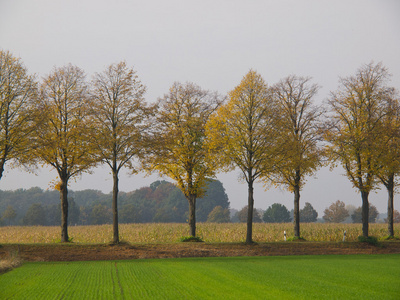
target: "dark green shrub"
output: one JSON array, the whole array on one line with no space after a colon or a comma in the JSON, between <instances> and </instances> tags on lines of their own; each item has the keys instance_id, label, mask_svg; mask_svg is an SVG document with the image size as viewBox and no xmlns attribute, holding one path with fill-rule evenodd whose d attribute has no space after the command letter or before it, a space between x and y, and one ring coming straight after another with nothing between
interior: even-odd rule
<instances>
[{"instance_id":1,"label":"dark green shrub","mask_svg":"<svg viewBox=\"0 0 400 300\"><path fill-rule=\"evenodd\" d=\"M286 240L288 241L299 241L300 242L305 241L307 240L302 237L291 237Z\"/></svg>"},{"instance_id":2,"label":"dark green shrub","mask_svg":"<svg viewBox=\"0 0 400 300\"><path fill-rule=\"evenodd\" d=\"M180 241L183 242L203 242L203 240L199 237L187 236L185 236L181 238Z\"/></svg>"},{"instance_id":3,"label":"dark green shrub","mask_svg":"<svg viewBox=\"0 0 400 300\"><path fill-rule=\"evenodd\" d=\"M358 239L359 242L367 243L371 245L377 245L378 243L378 239L375 237L371 236L365 237L363 236L359 236Z\"/></svg>"}]
</instances>

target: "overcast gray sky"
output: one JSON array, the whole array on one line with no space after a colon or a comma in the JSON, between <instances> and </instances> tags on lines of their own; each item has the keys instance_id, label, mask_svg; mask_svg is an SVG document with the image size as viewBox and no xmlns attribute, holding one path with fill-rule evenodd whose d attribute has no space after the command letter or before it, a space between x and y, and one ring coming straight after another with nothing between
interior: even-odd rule
<instances>
[{"instance_id":1,"label":"overcast gray sky","mask_svg":"<svg viewBox=\"0 0 400 300\"><path fill-rule=\"evenodd\" d=\"M152 102L163 95L175 81L191 81L207 89L225 94L239 84L243 76L251 69L257 70L270 85L291 74L313 77L313 81L322 86L314 101L322 104L337 87L339 76L344 77L354 74L359 67L372 61L383 63L393 75L391 85L400 88L400 0L338 0L334 1L312 0L241 1L193 0L145 1L123 0L110 1L102 0L0 0L0 48L11 52L22 59L29 70L40 78L49 73L53 67L71 63L85 69L89 80L94 72L100 72L109 64L123 60L135 68L141 80L147 87L146 101ZM346 178L341 167L332 172L327 168L322 168L314 177L310 177L301 195L301 209L305 202L310 202L322 217L322 211L337 199L356 206L361 206L361 197ZM42 169L35 175L12 169L7 164L5 173L0 182L0 189L7 190L37 186L46 189L57 174L49 169ZM83 175L69 185L72 190L97 189L107 193L112 190L112 178L106 167L99 167L90 175ZM223 183L233 208L239 209L247 204L247 186L238 181L239 171L224 174L218 174L217 178ZM276 202L286 205L289 209L293 209L293 195L281 189L265 189L261 183L255 186L255 207L264 209ZM122 191L130 191L149 184L158 178L157 174L147 178L142 174L129 176L122 173L120 185ZM387 206L386 193L384 189L376 194L371 192L370 199L380 212L385 212ZM399 210L400 202L397 195L394 207Z\"/></svg>"}]
</instances>

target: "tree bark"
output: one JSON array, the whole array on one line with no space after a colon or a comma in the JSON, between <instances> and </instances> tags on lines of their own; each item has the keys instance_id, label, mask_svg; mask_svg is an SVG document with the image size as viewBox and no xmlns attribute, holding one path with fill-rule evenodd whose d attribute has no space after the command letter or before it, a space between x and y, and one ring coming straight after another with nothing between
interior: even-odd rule
<instances>
[{"instance_id":1,"label":"tree bark","mask_svg":"<svg viewBox=\"0 0 400 300\"><path fill-rule=\"evenodd\" d=\"M196 237L196 219L195 214L196 202L196 198L194 195L190 195L188 199L189 205L189 218L190 236Z\"/></svg>"},{"instance_id":2,"label":"tree bark","mask_svg":"<svg viewBox=\"0 0 400 300\"><path fill-rule=\"evenodd\" d=\"M394 236L393 215L394 217L394 203L393 205L394 199L394 174L391 174L390 178L389 176L389 180L386 186L388 193L388 201L387 218L388 230L389 236Z\"/></svg>"},{"instance_id":3,"label":"tree bark","mask_svg":"<svg viewBox=\"0 0 400 300\"><path fill-rule=\"evenodd\" d=\"M113 221L113 241L114 245L119 243L119 236L118 217L118 204L117 206L119 188L118 187L119 183L118 172L116 169L113 169L113 196L112 201Z\"/></svg>"},{"instance_id":4,"label":"tree bark","mask_svg":"<svg viewBox=\"0 0 400 300\"><path fill-rule=\"evenodd\" d=\"M300 187L299 185L295 185L294 188L294 221L293 219L294 227L294 236L296 237L300 237L300 214L299 210L300 204Z\"/></svg>"},{"instance_id":5,"label":"tree bark","mask_svg":"<svg viewBox=\"0 0 400 300\"><path fill-rule=\"evenodd\" d=\"M69 242L68 229L68 180L67 178L63 176L64 177L60 178L61 182L60 191L61 209L62 213L61 218L61 242L66 243L64 242Z\"/></svg>"},{"instance_id":6,"label":"tree bark","mask_svg":"<svg viewBox=\"0 0 400 300\"><path fill-rule=\"evenodd\" d=\"M254 203L253 190L254 192L253 184L253 180L251 179L249 179L248 186L248 208L247 225L246 244L250 244L253 243L252 238L252 234L253 216Z\"/></svg>"},{"instance_id":7,"label":"tree bark","mask_svg":"<svg viewBox=\"0 0 400 300\"><path fill-rule=\"evenodd\" d=\"M5 161L6 160L2 159L0 161L0 181L1 179L4 171L4 167Z\"/></svg>"},{"instance_id":8,"label":"tree bark","mask_svg":"<svg viewBox=\"0 0 400 300\"><path fill-rule=\"evenodd\" d=\"M363 191L361 191L362 201L362 230L363 236L367 238L369 233L368 234L369 218L369 202L368 200L369 192Z\"/></svg>"}]
</instances>

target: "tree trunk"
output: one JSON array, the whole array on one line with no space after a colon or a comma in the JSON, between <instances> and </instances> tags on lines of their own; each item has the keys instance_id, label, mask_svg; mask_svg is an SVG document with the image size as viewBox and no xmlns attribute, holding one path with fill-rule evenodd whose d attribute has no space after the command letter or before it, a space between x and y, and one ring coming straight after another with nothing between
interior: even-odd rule
<instances>
[{"instance_id":1,"label":"tree trunk","mask_svg":"<svg viewBox=\"0 0 400 300\"><path fill-rule=\"evenodd\" d=\"M386 186L388 193L388 203L387 216L388 230L389 236L394 236L393 216L394 211L394 203L393 205L394 199L394 174L391 174L389 178L388 184Z\"/></svg>"},{"instance_id":2,"label":"tree trunk","mask_svg":"<svg viewBox=\"0 0 400 300\"><path fill-rule=\"evenodd\" d=\"M0 161L0 180L2 177L2 175L4 171L4 167L5 161L6 160L2 159Z\"/></svg>"},{"instance_id":3,"label":"tree trunk","mask_svg":"<svg viewBox=\"0 0 400 300\"><path fill-rule=\"evenodd\" d=\"M8 137L7 139L8 133L7 135L8 130L7 129L5 134L6 136L6 144L2 150L2 156L0 160L0 178L1 180L4 171L4 167L7 160L7 158L9 154L9 147L7 145Z\"/></svg>"},{"instance_id":4,"label":"tree trunk","mask_svg":"<svg viewBox=\"0 0 400 300\"><path fill-rule=\"evenodd\" d=\"M119 237L118 218L118 207L117 203L118 199L118 193L119 191L118 186L119 182L118 175L118 171L115 169L113 169L113 196L112 201L113 221L113 243L118 245L119 241Z\"/></svg>"},{"instance_id":5,"label":"tree trunk","mask_svg":"<svg viewBox=\"0 0 400 300\"><path fill-rule=\"evenodd\" d=\"M68 180L67 178L63 176L63 178L60 178L61 182L60 190L61 210L62 213L61 218L61 242L69 242L68 229Z\"/></svg>"},{"instance_id":6,"label":"tree trunk","mask_svg":"<svg viewBox=\"0 0 400 300\"><path fill-rule=\"evenodd\" d=\"M295 185L294 188L294 221L293 219L294 227L294 236L296 237L300 237L300 215L299 211L300 203L300 187L299 185Z\"/></svg>"},{"instance_id":7,"label":"tree trunk","mask_svg":"<svg viewBox=\"0 0 400 300\"><path fill-rule=\"evenodd\" d=\"M248 208L247 225L246 244L250 244L253 243L252 238L252 234L253 216L254 203L253 192L254 188L253 187L253 180L251 179L249 179L248 186Z\"/></svg>"},{"instance_id":8,"label":"tree trunk","mask_svg":"<svg viewBox=\"0 0 400 300\"><path fill-rule=\"evenodd\" d=\"M369 215L369 204L368 200L369 192L363 191L361 191L362 201L362 232L364 237L368 237Z\"/></svg>"},{"instance_id":9,"label":"tree trunk","mask_svg":"<svg viewBox=\"0 0 400 300\"><path fill-rule=\"evenodd\" d=\"M190 195L188 199L189 205L189 218L190 236L196 237L196 220L195 216L196 202L196 198L194 195Z\"/></svg>"}]
</instances>

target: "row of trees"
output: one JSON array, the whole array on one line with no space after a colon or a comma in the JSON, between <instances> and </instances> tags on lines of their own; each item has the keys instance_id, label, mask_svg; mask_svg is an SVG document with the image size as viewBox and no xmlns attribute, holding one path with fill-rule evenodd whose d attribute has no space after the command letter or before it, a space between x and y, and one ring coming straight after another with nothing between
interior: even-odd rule
<instances>
[{"instance_id":1,"label":"row of trees","mask_svg":"<svg viewBox=\"0 0 400 300\"><path fill-rule=\"evenodd\" d=\"M153 183L148 187L144 187L132 192L120 194L119 223L185 223L188 218L188 203L179 189L171 183L158 181ZM2 192L0 202L0 225L8 226L13 225L33 225L52 226L59 225L61 220L61 206L54 192L33 188L28 190L23 190ZM69 216L68 221L69 225L91 225L112 224L111 194L106 194L93 190L82 191L72 192L73 197L68 199L69 205ZM236 222L247 223L248 206L238 211L234 209L229 209L229 203L221 183L217 181L211 181L207 188L207 194L198 204L196 208L196 219L201 222L212 222L217 223ZM344 202L338 200L324 211L323 221L334 223L347 222L362 223L361 207L345 206ZM253 209L253 223L263 222L270 223L285 223L293 221L294 212L288 210L283 204L275 203L265 211ZM300 222L318 222L318 212L307 201L300 211ZM379 213L374 205L370 205L369 223L375 223ZM400 213L395 210L394 217L394 222L400 222Z\"/></svg>"},{"instance_id":2,"label":"row of trees","mask_svg":"<svg viewBox=\"0 0 400 300\"><path fill-rule=\"evenodd\" d=\"M323 222L334 223L348 222L357 223L362 223L362 207L346 206L344 202L339 200L334 203L324 210L324 214L322 218ZM263 214L263 221L269 223L280 223L289 222L292 220L293 212L290 212L284 205L277 203L273 203ZM306 202L304 208L300 210L300 222L316 222L318 219L318 214L310 203ZM369 210L369 223L375 223L379 214L378 210L374 205L370 205ZM394 212L394 223L400 223L400 214L396 209Z\"/></svg>"},{"instance_id":3,"label":"row of trees","mask_svg":"<svg viewBox=\"0 0 400 300\"><path fill-rule=\"evenodd\" d=\"M368 64L359 69L356 76L340 79L340 87L330 96L329 109L323 120L324 110L312 103L319 87L306 77L290 76L269 87L258 73L251 70L229 94L226 103L221 95L204 90L192 83L175 83L167 94L160 98L157 104L148 107L144 100L145 89L132 68L128 67L125 62L110 65L104 72L95 74L89 84L85 82L84 71L71 65L55 69L39 83L28 74L20 59L14 58L9 52L1 51L1 152L0 179L6 161L12 159L23 165L33 166L40 162L54 167L58 171L62 214L62 241L68 241L68 181L73 177L103 162L110 167L114 182L112 206L114 230L113 242L119 242L118 225L118 177L121 169L126 166L136 173L138 168L168 176L174 180L188 201L190 234L196 235L195 216L196 200L204 195L207 178L215 176L217 171L239 168L248 186L248 209L246 243L252 243L253 202L254 181L259 180L269 184L284 185L294 193L294 230L296 238L300 236L300 221L299 214L300 192L308 176L315 173L327 158L334 164L342 164L354 186L360 190L362 198L363 235L368 237L368 194L380 181L387 187L389 194L388 215L389 233L393 236L393 197L394 179L399 170L399 106L395 89L387 86L388 72L381 64ZM136 160L141 166L132 163Z\"/></svg>"},{"instance_id":4,"label":"row of trees","mask_svg":"<svg viewBox=\"0 0 400 300\"><path fill-rule=\"evenodd\" d=\"M188 216L188 203L179 188L170 182L162 181L157 181L148 186L127 193L121 192L119 196L119 223L148 223L171 222L178 223L187 222ZM59 225L61 221L61 207L57 191L44 191L39 188L32 188L27 190L5 191L0 191L0 225ZM69 206L69 214L68 221L69 225L83 225L112 224L112 194L107 194L94 190L86 190L82 191L70 191L68 200ZM206 222L212 211L216 222L221 216L218 211L228 211L228 222L229 220L229 201L221 182L211 179L207 184L207 193L196 206L196 216L199 221Z\"/></svg>"}]
</instances>

